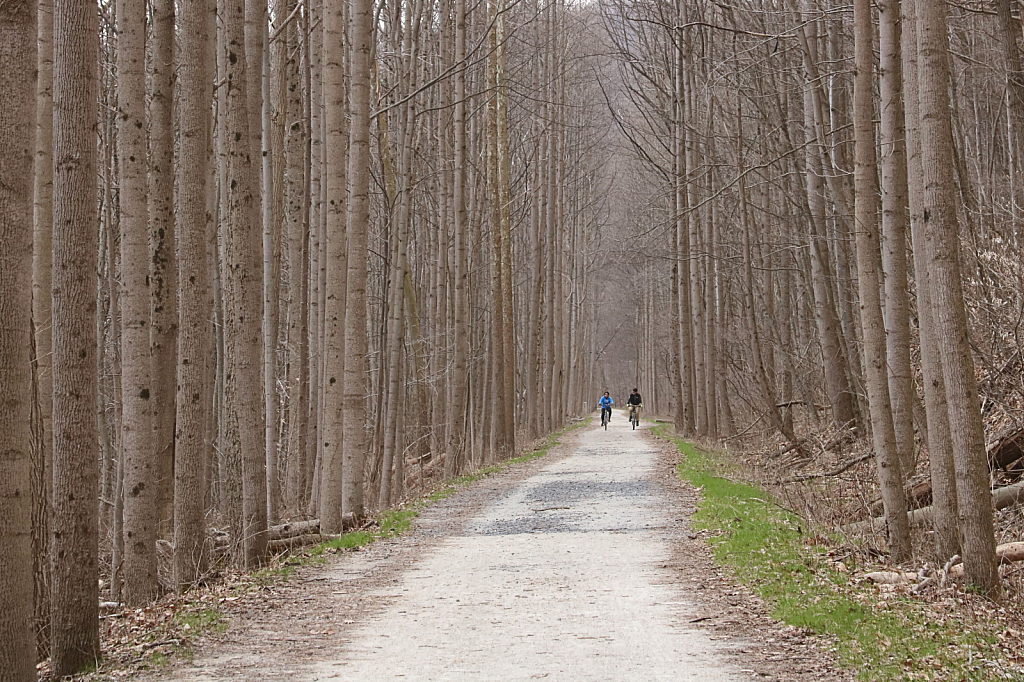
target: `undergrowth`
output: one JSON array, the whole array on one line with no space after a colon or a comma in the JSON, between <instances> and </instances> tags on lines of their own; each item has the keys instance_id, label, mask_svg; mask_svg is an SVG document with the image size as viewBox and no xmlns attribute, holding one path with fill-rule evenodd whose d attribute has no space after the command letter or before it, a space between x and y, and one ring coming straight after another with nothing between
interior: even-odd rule
<instances>
[{"instance_id":1,"label":"undergrowth","mask_svg":"<svg viewBox=\"0 0 1024 682\"><path fill-rule=\"evenodd\" d=\"M995 680L1024 680L1021 670L1008 667L995 633L954 616L935 618L935 611L909 597L883 591L880 587L851 579L850 557L838 560L834 551L839 539L816 534L802 519L779 506L764 490L729 478L729 469L712 454L671 435L667 424L655 428L656 434L675 443L684 456L677 469L679 476L694 485L702 495L694 521L695 529L704 531L718 561L732 569L738 579L762 597L778 620L812 633L833 638L841 664L856 671L862 681L913 680L975 682Z\"/></svg>"}]
</instances>

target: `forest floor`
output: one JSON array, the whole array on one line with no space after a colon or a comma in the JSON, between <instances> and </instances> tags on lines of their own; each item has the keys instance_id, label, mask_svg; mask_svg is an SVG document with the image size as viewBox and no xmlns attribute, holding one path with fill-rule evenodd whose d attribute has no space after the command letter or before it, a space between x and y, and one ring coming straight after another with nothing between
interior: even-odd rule
<instances>
[{"instance_id":1,"label":"forest floor","mask_svg":"<svg viewBox=\"0 0 1024 682\"><path fill-rule=\"evenodd\" d=\"M830 642L772 620L763 602L716 564L703 534L690 527L698 492L674 473L679 454L675 447L648 434L646 426L634 432L618 413L607 431L596 427L572 431L546 456L486 477L424 510L407 533L334 555L322 566L299 566L289 578L217 599L227 628L210 628L190 642L192 656L177 655L137 678L149 680L534 680L699 680L703 682L759 680L840 682L853 676L837 668Z\"/></svg>"}]
</instances>

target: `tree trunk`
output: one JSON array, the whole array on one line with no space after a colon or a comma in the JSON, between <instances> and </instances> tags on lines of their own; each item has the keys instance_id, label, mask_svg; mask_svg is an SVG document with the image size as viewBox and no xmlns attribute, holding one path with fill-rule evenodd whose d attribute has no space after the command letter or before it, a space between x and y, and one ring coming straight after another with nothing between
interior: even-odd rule
<instances>
[{"instance_id":1,"label":"tree trunk","mask_svg":"<svg viewBox=\"0 0 1024 682\"><path fill-rule=\"evenodd\" d=\"M0 168L0 260L0 338L0 418L0 468L5 472L0 487L0 574L4 575L0 596L0 668L11 682L36 681L33 587L32 495L25 492L32 489L32 433L33 393L25 388L32 386L32 293L33 265L32 172L35 138L36 9L33 3L23 0L0 7L0 157L4 160Z\"/></svg>"},{"instance_id":2,"label":"tree trunk","mask_svg":"<svg viewBox=\"0 0 1024 682\"><path fill-rule=\"evenodd\" d=\"M342 533L343 451L346 434L343 419L345 360L345 328L348 266L347 238L345 221L346 211L347 158L346 99L343 59L343 37L345 33L344 3L340 0L325 0L324 5L324 64L323 68L324 116L326 128L324 174L327 247L327 266L325 325L321 349L323 353L324 373L322 388L323 429L321 435L323 450L320 479L319 517L325 533Z\"/></svg>"},{"instance_id":3,"label":"tree trunk","mask_svg":"<svg viewBox=\"0 0 1024 682\"><path fill-rule=\"evenodd\" d=\"M945 382L957 485L957 495L966 579L988 593L1001 592L996 562L992 511L988 501L988 468L978 396L965 312L959 256L959 229L956 210L956 189L952 155L952 133L950 121L948 46L945 4L924 2L917 6L919 103L921 151L924 188L923 224L926 235L930 292Z\"/></svg>"},{"instance_id":4,"label":"tree trunk","mask_svg":"<svg viewBox=\"0 0 1024 682\"><path fill-rule=\"evenodd\" d=\"M943 563L961 551L958 523L956 483L944 380L930 293L931 285L926 252L926 236L924 232L924 192L921 150L918 75L916 0L902 0L902 69L905 110L908 175L908 197L916 286L924 396L928 435L928 448L932 486L934 542L936 558Z\"/></svg>"},{"instance_id":5,"label":"tree trunk","mask_svg":"<svg viewBox=\"0 0 1024 682\"><path fill-rule=\"evenodd\" d=\"M40 488L34 493L33 552L35 587L35 604L38 658L43 659L49 656L49 528L52 499L52 409L53 405L52 376L52 279L51 272L53 216L53 0L39 0L38 5L38 57L36 115L37 127L34 186L33 289L33 326L35 330L35 355L34 362L37 384L37 400L41 432L39 440L40 451L35 454L34 477Z\"/></svg>"},{"instance_id":6,"label":"tree trunk","mask_svg":"<svg viewBox=\"0 0 1024 682\"><path fill-rule=\"evenodd\" d=\"M229 385L229 410L236 421L241 455L240 479L242 486L241 552L235 562L249 568L261 565L266 557L266 530L267 524L264 401L262 374L262 305L263 261L256 165L252 158L253 150L258 148L251 135L247 75L244 0L227 0L224 27L228 53L226 78L227 112L226 126L228 198L224 260L226 265L225 300L226 379Z\"/></svg>"},{"instance_id":7,"label":"tree trunk","mask_svg":"<svg viewBox=\"0 0 1024 682\"><path fill-rule=\"evenodd\" d=\"M373 37L373 0L352 0L348 35L351 48L349 90L351 98L351 116L348 191L349 200L346 225L348 243L345 322L345 360L343 414L344 425L342 506L344 513L351 513L358 519L364 515L363 469L368 441L366 433L366 408L368 361L367 310L367 270L369 229L370 133L371 42Z\"/></svg>"},{"instance_id":8,"label":"tree trunk","mask_svg":"<svg viewBox=\"0 0 1024 682\"><path fill-rule=\"evenodd\" d=\"M886 368L885 330L880 298L881 256L876 212L878 189L874 138L872 77L873 71L873 32L870 0L855 0L855 52L856 66L854 95L855 165L855 206L857 266L869 406L876 460L889 534L889 544L894 561L901 563L911 559L910 531L906 519L907 504L900 458L896 441Z\"/></svg>"},{"instance_id":9,"label":"tree trunk","mask_svg":"<svg viewBox=\"0 0 1024 682\"><path fill-rule=\"evenodd\" d=\"M52 670L55 676L71 675L94 663L99 657L98 612L98 463L96 341L97 168L96 164L97 112L98 11L94 1L54 3L54 103L53 360L53 507L51 547L52 594L51 601Z\"/></svg>"},{"instance_id":10,"label":"tree trunk","mask_svg":"<svg viewBox=\"0 0 1024 682\"><path fill-rule=\"evenodd\" d=\"M175 381L178 322L173 199L174 189L174 135L173 104L175 9L173 0L154 0L153 7L150 95L150 152L149 197L151 321L150 335L152 350L151 401L152 405L154 473L156 488L154 498L158 535L165 536L173 531L174 479Z\"/></svg>"},{"instance_id":11,"label":"tree trunk","mask_svg":"<svg viewBox=\"0 0 1024 682\"><path fill-rule=\"evenodd\" d=\"M123 598L127 604L136 605L152 600L159 592L156 557L158 477L153 427L155 404L152 398L150 331L150 256L147 208L147 165L145 79L146 0L119 0L117 4L118 132L118 150L120 173L119 191L121 262L120 293L122 326L121 347L122 369L122 446L125 459L124 500L125 553L123 567Z\"/></svg>"},{"instance_id":12,"label":"tree trunk","mask_svg":"<svg viewBox=\"0 0 1024 682\"><path fill-rule=\"evenodd\" d=\"M178 198L176 209L178 248L179 329L177 363L176 433L174 479L174 583L179 593L196 584L205 572L207 556L205 544L205 511L207 455L206 435L212 395L206 362L211 350L210 265L207 260L207 208L208 204L210 107L212 98L209 30L212 5L209 0L194 0L182 5L180 55L178 66L178 104L180 135L180 158L176 175Z\"/></svg>"},{"instance_id":13,"label":"tree trunk","mask_svg":"<svg viewBox=\"0 0 1024 682\"><path fill-rule=\"evenodd\" d=\"M882 207L882 252L884 276L886 341L889 383L897 450L905 480L912 476L915 466L913 408L917 397L914 391L910 352L909 292L907 272L907 249L908 189L902 87L899 0L882 0L877 3L879 11L879 75L882 153L880 158Z\"/></svg>"},{"instance_id":14,"label":"tree trunk","mask_svg":"<svg viewBox=\"0 0 1024 682\"><path fill-rule=\"evenodd\" d=\"M468 366L469 344L469 269L468 246L469 230L466 206L466 157L467 153L466 126L466 71L460 68L455 75L454 142L454 229L455 235L454 254L455 266L453 274L454 284L453 300L454 306L453 338L454 342L452 377L450 384L451 406L449 412L452 425L446 450L445 475L450 478L460 472L466 460L466 439L468 432ZM466 0L455 0L455 64L460 65L466 60Z\"/></svg>"}]
</instances>

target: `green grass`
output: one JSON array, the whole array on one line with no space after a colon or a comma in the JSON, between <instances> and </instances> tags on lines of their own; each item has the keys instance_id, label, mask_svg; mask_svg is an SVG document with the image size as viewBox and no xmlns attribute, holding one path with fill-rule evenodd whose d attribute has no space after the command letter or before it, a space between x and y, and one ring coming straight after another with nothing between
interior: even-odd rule
<instances>
[{"instance_id":1,"label":"green grass","mask_svg":"<svg viewBox=\"0 0 1024 682\"><path fill-rule=\"evenodd\" d=\"M187 626L191 636L198 636L213 633L220 633L226 630L227 622L222 612L215 608L204 607L199 603L200 608L192 608L177 613L174 618L181 627Z\"/></svg>"},{"instance_id":2,"label":"green grass","mask_svg":"<svg viewBox=\"0 0 1024 682\"><path fill-rule=\"evenodd\" d=\"M657 425L655 433L674 442L684 456L677 470L679 475L699 489L702 495L694 519L695 529L706 531L718 562L731 568L738 579L759 594L772 608L772 616L790 625L834 638L841 663L857 671L860 679L868 681L918 680L968 682L1024 678L1019 671L1000 670L994 662L1003 658L994 635L947 618L938 619L920 602L894 595L884 600L875 586L851 583L847 571L857 569L851 565L839 565L828 557L829 544L835 539L813 534L800 518L779 507L763 490L729 478L729 468L691 443L670 436L669 425Z\"/></svg>"}]
</instances>

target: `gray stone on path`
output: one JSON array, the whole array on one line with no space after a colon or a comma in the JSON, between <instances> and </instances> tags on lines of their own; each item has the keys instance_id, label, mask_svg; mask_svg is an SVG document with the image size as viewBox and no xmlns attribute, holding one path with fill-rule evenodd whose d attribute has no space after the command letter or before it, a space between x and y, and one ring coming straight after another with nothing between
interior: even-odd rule
<instances>
[{"instance_id":1,"label":"gray stone on path","mask_svg":"<svg viewBox=\"0 0 1024 682\"><path fill-rule=\"evenodd\" d=\"M465 525L463 534L445 539L405 573L398 584L379 592L391 604L346 633L351 640L336 660L314 662L293 677L301 680L418 681L523 680L723 682L754 679L728 659L727 646L690 624L698 610L675 575L665 567L671 559L668 506L654 481L656 451L622 418L605 429L590 429L579 435L574 453L549 465L508 492Z\"/></svg>"}]
</instances>

